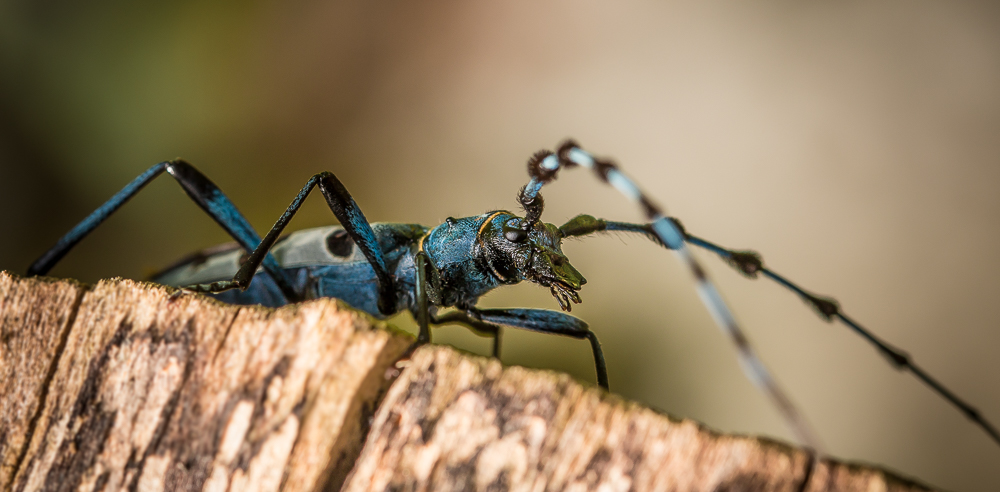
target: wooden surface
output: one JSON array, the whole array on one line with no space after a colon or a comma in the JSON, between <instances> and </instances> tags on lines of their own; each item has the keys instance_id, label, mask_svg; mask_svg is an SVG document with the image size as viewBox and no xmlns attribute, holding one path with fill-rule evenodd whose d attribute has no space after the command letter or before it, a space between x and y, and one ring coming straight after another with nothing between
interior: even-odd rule
<instances>
[{"instance_id":1,"label":"wooden surface","mask_svg":"<svg viewBox=\"0 0 1000 492\"><path fill-rule=\"evenodd\" d=\"M0 276L5 333L17 344L5 344L0 358L6 369L10 360L35 369L4 380L3 405L24 407L37 414L35 426L26 426L22 417L0 427L0 434L22 436L32 430L30 441L22 437L1 448L5 467L0 487L15 490L279 490L316 490L337 487L352 467L377 400L388 385L387 371L410 345L409 338L372 327L369 320L326 299L281 310L226 306L195 295L171 299L164 288L125 280L102 282L83 294L52 376L41 348L51 346L33 318L15 313L31 311L21 303L49 296L53 305L42 310L53 321L70 318L78 287ZM37 363L33 364L32 342L39 342ZM29 295L41 287L43 294Z\"/></svg>"},{"instance_id":2,"label":"wooden surface","mask_svg":"<svg viewBox=\"0 0 1000 492\"><path fill-rule=\"evenodd\" d=\"M0 490L6 490L11 479L23 460L26 444L34 429L41 409L40 402L45 400L53 373L57 354L62 352L68 330L83 294L83 287L71 282L19 281L0 271Z\"/></svg>"},{"instance_id":3,"label":"wooden surface","mask_svg":"<svg viewBox=\"0 0 1000 492\"><path fill-rule=\"evenodd\" d=\"M445 347L427 346L398 362L413 341L409 336L378 327L371 319L326 298L280 309L226 306L199 296L170 297L170 289L127 280L109 280L90 287L71 282L21 278L0 272L0 491L69 490L212 491L343 490L778 490L799 491L851 490L896 491L928 489L874 468L813 459L805 451L766 439L716 434L689 420L678 421L554 372L502 367L497 360L466 355Z\"/></svg>"},{"instance_id":4,"label":"wooden surface","mask_svg":"<svg viewBox=\"0 0 1000 492\"><path fill-rule=\"evenodd\" d=\"M809 453L768 439L716 434L689 420L675 420L590 386L583 386L566 375L515 367L503 368L497 360L465 356L445 347L427 346L416 352L401 376L392 386L375 420L362 455L345 490L525 490L538 491L723 490L824 491L845 490L890 491L927 490L881 471L821 459L813 468Z\"/></svg>"}]
</instances>

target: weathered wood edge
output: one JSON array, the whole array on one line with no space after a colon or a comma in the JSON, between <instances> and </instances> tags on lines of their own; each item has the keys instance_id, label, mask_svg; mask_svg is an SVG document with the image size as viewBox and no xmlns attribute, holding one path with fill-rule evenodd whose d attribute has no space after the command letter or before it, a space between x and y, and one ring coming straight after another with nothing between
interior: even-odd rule
<instances>
[{"instance_id":1,"label":"weathered wood edge","mask_svg":"<svg viewBox=\"0 0 1000 492\"><path fill-rule=\"evenodd\" d=\"M770 439L720 434L690 420L676 420L553 372L501 367L499 362L432 345L415 351L400 375L392 366L413 340L327 299L276 310L227 306L197 295L170 299L170 288L120 279L104 281L92 287L70 281L25 279L0 271L0 490L80 489L101 490L332 490L346 479L345 490L595 489L680 490L766 489L771 490L930 490L927 486L872 466L825 459L813 462L805 451Z\"/></svg>"},{"instance_id":2,"label":"weathered wood edge","mask_svg":"<svg viewBox=\"0 0 1000 492\"><path fill-rule=\"evenodd\" d=\"M40 401L44 401L56 366L54 362L63 349L77 309L87 286L74 281L58 281L54 279L37 279L30 288L20 288L17 280L0 271L0 490L7 490L10 482L24 458L29 441L40 416ZM26 305L35 306L29 312L17 307Z\"/></svg>"},{"instance_id":3,"label":"weathered wood edge","mask_svg":"<svg viewBox=\"0 0 1000 492\"><path fill-rule=\"evenodd\" d=\"M416 351L382 403L362 453L344 491L385 490L733 490L805 491L864 490L895 491L932 490L927 486L870 465L846 464L830 459L813 460L809 452L772 439L719 433L689 419L676 419L558 373L503 366L497 360L463 354L444 346L425 346Z\"/></svg>"},{"instance_id":4,"label":"weathered wood edge","mask_svg":"<svg viewBox=\"0 0 1000 492\"><path fill-rule=\"evenodd\" d=\"M33 426L28 430L21 419L0 430L6 435L31 433L2 454L3 462L14 461L18 466L5 471L3 490L324 490L338 487L353 466L375 406L391 382L387 372L412 343L411 337L376 327L372 320L327 298L279 310L225 305L201 296L170 297L171 288L126 280L109 280L84 289L57 355L49 362L44 381L48 392L0 394L3 402L35 396ZM22 320L5 325L10 341L29 340L38 323L25 323L8 300L27 297L4 295L3 316ZM32 291L52 282L0 274L1 293ZM5 347L0 356L4 366L18 355ZM13 378L16 384L43 371Z\"/></svg>"}]
</instances>

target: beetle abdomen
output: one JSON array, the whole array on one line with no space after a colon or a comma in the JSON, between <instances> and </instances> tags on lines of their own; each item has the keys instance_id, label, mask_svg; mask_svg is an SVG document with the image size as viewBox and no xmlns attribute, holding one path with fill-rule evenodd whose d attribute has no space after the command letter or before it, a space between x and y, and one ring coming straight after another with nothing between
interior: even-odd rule
<instances>
[{"instance_id":1,"label":"beetle abdomen","mask_svg":"<svg viewBox=\"0 0 1000 492\"><path fill-rule=\"evenodd\" d=\"M356 308L382 318L377 308L377 285L373 268L342 226L328 226L297 231L279 240L270 251L286 273L294 288L308 297L337 297ZM247 255L237 244L230 243L199 251L152 276L152 281L177 287L232 279ZM408 253L409 247L426 229L421 226L408 224L376 223L371 225L391 271L395 270L400 258ZM257 304L272 307L284 305L286 301L276 283L260 268L245 291L233 290L212 295L222 302L242 305Z\"/></svg>"}]
</instances>

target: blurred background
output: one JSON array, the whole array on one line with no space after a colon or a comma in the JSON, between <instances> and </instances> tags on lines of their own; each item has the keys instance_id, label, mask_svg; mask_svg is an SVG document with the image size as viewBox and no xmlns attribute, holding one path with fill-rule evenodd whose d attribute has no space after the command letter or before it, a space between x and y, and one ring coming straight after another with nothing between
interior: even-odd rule
<instances>
[{"instance_id":1,"label":"blurred background","mask_svg":"<svg viewBox=\"0 0 1000 492\"><path fill-rule=\"evenodd\" d=\"M183 155L222 187L260 231L266 231L309 176L326 169L339 175L371 221L437 223L498 208L516 209L515 193L526 181L525 162L532 153L571 136L596 153L612 157L691 232L731 247L758 249L771 267L817 292L838 298L848 313L894 344L994 422L1000 424L1000 190L1000 3L986 1L698 2L491 1L381 2L87 2L3 0L0 14L0 268L20 273L67 230L143 170L161 160ZM1000 447L947 403L907 374L897 373L867 344L842 326L823 323L796 297L770 282L745 280L708 254L699 254L768 365L837 458L877 463L947 490L995 490L1000 484ZM675 416L695 419L722 431L792 438L777 413L742 375L732 348L698 300L689 275L670 254L636 237L602 236L564 244L564 251L589 280L573 313L588 321L604 342L613 391ZM139 278L191 251L229 240L168 178L155 182L71 253L51 274L91 281L114 276ZM545 190L545 220L558 224L579 213L641 221L638 209L584 172L569 172ZM590 382L595 378L587 342L507 330L504 363L563 371ZM495 291L482 300L484 306L558 307L545 288L526 284ZM486 355L490 343L458 328L441 328L435 340ZM292 229L330 224L335 218L315 197L292 223ZM408 316L393 321L412 330Z\"/></svg>"}]
</instances>

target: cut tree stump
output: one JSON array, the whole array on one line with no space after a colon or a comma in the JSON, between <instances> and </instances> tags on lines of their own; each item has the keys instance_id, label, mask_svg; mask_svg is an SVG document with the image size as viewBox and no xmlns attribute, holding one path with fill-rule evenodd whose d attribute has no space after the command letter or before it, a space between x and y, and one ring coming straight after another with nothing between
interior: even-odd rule
<instances>
[{"instance_id":1,"label":"cut tree stump","mask_svg":"<svg viewBox=\"0 0 1000 492\"><path fill-rule=\"evenodd\" d=\"M676 420L557 373L502 366L499 362L438 346L424 346L402 361L414 339L328 298L277 309L228 306L198 295L171 296L173 288L115 278L89 286L70 281L19 277L0 271L0 491L71 490L203 491L424 490L623 490L857 490L902 491L931 489L874 467L813 459L807 451L767 439L719 434L689 420Z\"/></svg>"}]
</instances>

